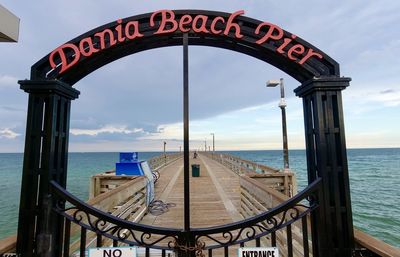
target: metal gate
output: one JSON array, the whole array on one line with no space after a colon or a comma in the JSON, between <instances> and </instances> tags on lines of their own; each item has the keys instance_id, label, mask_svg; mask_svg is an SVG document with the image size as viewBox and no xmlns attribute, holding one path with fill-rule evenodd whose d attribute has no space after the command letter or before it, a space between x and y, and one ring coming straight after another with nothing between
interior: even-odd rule
<instances>
[{"instance_id":1,"label":"metal gate","mask_svg":"<svg viewBox=\"0 0 400 257\"><path fill-rule=\"evenodd\" d=\"M286 233L285 242L280 242L287 247L286 251L288 257L294 256L292 233L294 222L300 222L303 247L302 256L307 257L311 255L318 256L317 254L311 254L317 250L309 249L310 244L313 248L318 245L315 234L317 230L313 229L309 236L309 225L308 217L315 218L318 213L318 196L321 192L321 180L320 178L290 200L266 212L245 220L221 226L208 228L183 230L156 227L135 223L118 218L95 208L79 200L55 182L51 182L51 191L57 203L51 211L57 213L64 225L54 252L55 256L70 257L71 223L79 224L80 230L79 234L80 240L80 256L85 256L87 244L87 233L92 232L97 239L94 247L103 247L104 238L110 239L109 246L136 246L145 248L145 257L150 256L150 249L159 249L161 256L166 256L166 252L173 252L180 256L213 256L214 252L222 247L224 253L220 256L237 256L236 252L232 255L231 248L236 246L235 250L239 247L250 246L261 247L261 241L272 247L277 247L277 232L282 230Z\"/></svg>"},{"instance_id":2,"label":"metal gate","mask_svg":"<svg viewBox=\"0 0 400 257\"><path fill-rule=\"evenodd\" d=\"M281 229L286 230L288 256L291 256L293 222L301 221L303 228L309 225L304 217L310 212L311 234L304 228L302 235L304 242L312 239L313 256L330 257L351 257L354 243L341 91L349 85L350 78L341 77L338 63L313 45L273 24L241 16L244 12L227 13L199 10L162 11L129 17L101 26L78 37L59 47L32 66L30 80L19 81L21 88L29 94L28 111L18 230L17 251L22 257L68 255L68 241L71 222L81 225L81 239L83 243L88 231L95 233L99 239L106 237L112 239L114 245L118 242L146 247L147 256L152 248L176 251L180 257L207 254L211 256L217 248L222 248L226 257L234 245L245 245L253 241L257 247L267 235L272 245L276 245L276 232ZM301 85L294 91L303 100L307 161L309 187L290 201L267 212L241 222L210 229L190 229L189 172L188 45L210 46L233 50L259 59L280 69L299 81ZM65 191L66 184L71 101L77 98L80 92L72 87L76 82L97 69L119 58L142 51L161 47L183 45L184 139L184 230L164 229L140 225L121 220L86 205ZM191 21L203 22L199 28L196 23L190 28L185 26ZM304 244L304 255L309 254L308 244Z\"/></svg>"}]
</instances>

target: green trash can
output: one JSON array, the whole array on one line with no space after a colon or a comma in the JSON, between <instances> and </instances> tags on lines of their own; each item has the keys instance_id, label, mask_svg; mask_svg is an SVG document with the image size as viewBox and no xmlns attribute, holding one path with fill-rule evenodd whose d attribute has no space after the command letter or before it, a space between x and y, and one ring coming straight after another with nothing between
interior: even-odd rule
<instances>
[{"instance_id":1,"label":"green trash can","mask_svg":"<svg viewBox=\"0 0 400 257\"><path fill-rule=\"evenodd\" d=\"M193 164L191 165L192 169L192 177L199 177L200 175L200 165L198 164Z\"/></svg>"}]
</instances>

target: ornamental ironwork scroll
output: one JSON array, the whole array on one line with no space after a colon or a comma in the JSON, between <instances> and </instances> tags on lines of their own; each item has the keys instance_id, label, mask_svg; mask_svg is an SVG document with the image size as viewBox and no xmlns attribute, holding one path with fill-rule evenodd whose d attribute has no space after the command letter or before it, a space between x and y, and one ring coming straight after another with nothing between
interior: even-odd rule
<instances>
[{"instance_id":1,"label":"ornamental ironwork scroll","mask_svg":"<svg viewBox=\"0 0 400 257\"><path fill-rule=\"evenodd\" d=\"M182 238L186 238L185 232L179 229L164 228L149 226L128 221L116 217L95 208L83 202L72 195L56 183L52 181L52 191L58 200L54 211L76 224L102 236L130 245L159 249L170 250L191 251L195 252L196 256L203 256L203 250L220 248L240 244L266 236L299 220L310 213L318 207L318 201L317 197L321 184L321 179L314 182L296 196L268 211L250 218L238 222L216 227L193 229L190 232L194 240L192 247L187 240L182 242ZM65 208L65 204L70 207Z\"/></svg>"}]
</instances>

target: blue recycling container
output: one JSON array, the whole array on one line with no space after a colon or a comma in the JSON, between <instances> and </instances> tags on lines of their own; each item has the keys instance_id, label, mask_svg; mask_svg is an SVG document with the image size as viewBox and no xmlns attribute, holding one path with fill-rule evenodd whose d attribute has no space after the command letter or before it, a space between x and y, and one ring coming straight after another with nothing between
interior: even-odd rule
<instances>
[{"instance_id":1,"label":"blue recycling container","mask_svg":"<svg viewBox=\"0 0 400 257\"><path fill-rule=\"evenodd\" d=\"M138 152L120 152L119 156L120 158L120 163L129 163L133 162L138 161Z\"/></svg>"},{"instance_id":2,"label":"blue recycling container","mask_svg":"<svg viewBox=\"0 0 400 257\"><path fill-rule=\"evenodd\" d=\"M138 161L138 153L136 152L120 152L119 159L119 163L116 163L116 175L129 175L142 176L145 174L144 173L141 167L141 162Z\"/></svg>"},{"instance_id":3,"label":"blue recycling container","mask_svg":"<svg viewBox=\"0 0 400 257\"><path fill-rule=\"evenodd\" d=\"M127 163L119 162L121 163L116 163L116 175L138 176L143 176L144 174L144 173L141 167L141 162L133 162Z\"/></svg>"}]
</instances>

